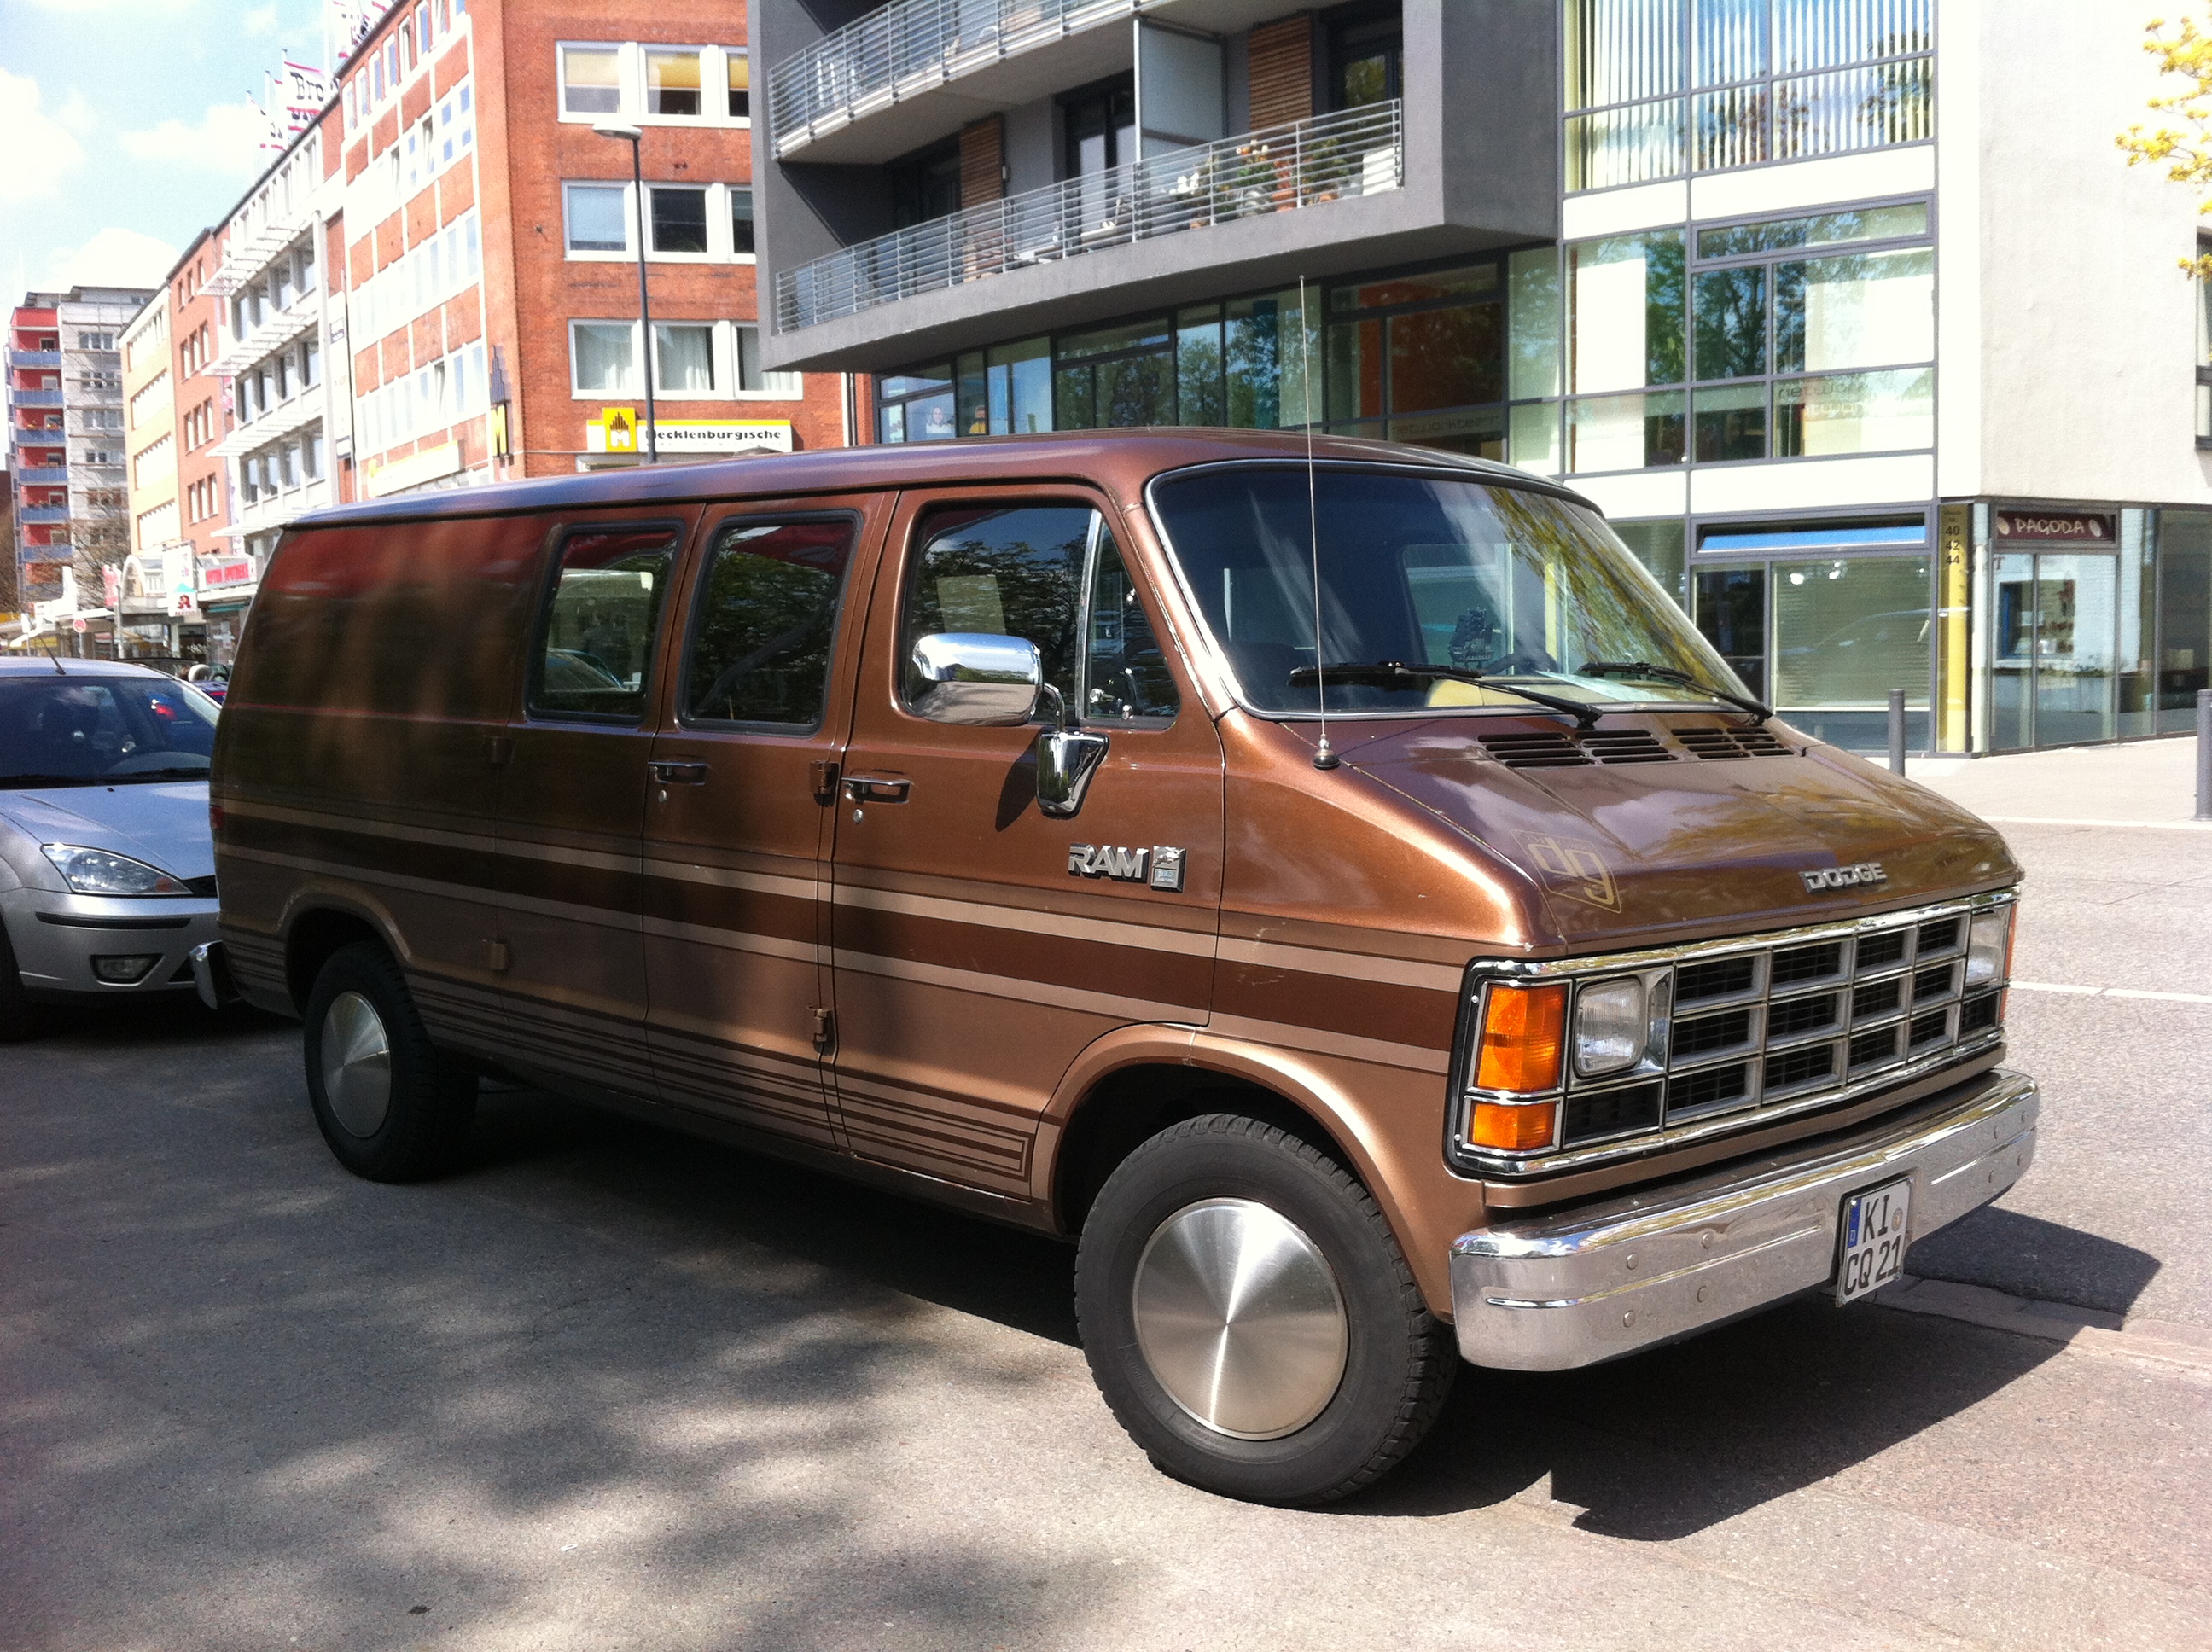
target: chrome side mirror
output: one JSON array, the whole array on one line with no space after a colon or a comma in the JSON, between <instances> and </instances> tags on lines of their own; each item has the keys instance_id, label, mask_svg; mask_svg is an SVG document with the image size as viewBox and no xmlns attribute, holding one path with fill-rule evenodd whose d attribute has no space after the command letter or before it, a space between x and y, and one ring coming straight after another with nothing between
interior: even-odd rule
<instances>
[{"instance_id":1,"label":"chrome side mirror","mask_svg":"<svg viewBox=\"0 0 2212 1652\"><path fill-rule=\"evenodd\" d=\"M928 720L970 726L1015 726L1033 720L1043 685L1041 654L1033 642L1010 635L970 633L940 633L922 637L914 645L910 668L923 686L912 698L915 713Z\"/></svg>"},{"instance_id":2,"label":"chrome side mirror","mask_svg":"<svg viewBox=\"0 0 2212 1652\"><path fill-rule=\"evenodd\" d=\"M1051 818L1072 817L1079 812L1089 782L1108 753L1109 742L1106 736L1064 727L1044 730L1036 743L1036 791L1041 813Z\"/></svg>"}]
</instances>

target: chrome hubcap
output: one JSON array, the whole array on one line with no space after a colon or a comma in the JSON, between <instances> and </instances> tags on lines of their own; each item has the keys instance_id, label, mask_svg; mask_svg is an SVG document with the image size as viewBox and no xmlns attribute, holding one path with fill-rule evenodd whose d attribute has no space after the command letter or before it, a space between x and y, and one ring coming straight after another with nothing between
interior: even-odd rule
<instances>
[{"instance_id":1,"label":"chrome hubcap","mask_svg":"<svg viewBox=\"0 0 2212 1652\"><path fill-rule=\"evenodd\" d=\"M382 1127L389 1112L391 1093L390 1049L385 1026L373 1005L362 994L349 991L339 994L327 1009L321 1028L319 1058L325 1094L336 1121L350 1134L366 1139Z\"/></svg>"},{"instance_id":2,"label":"chrome hubcap","mask_svg":"<svg viewBox=\"0 0 2212 1652\"><path fill-rule=\"evenodd\" d=\"M1252 1200L1218 1199L1194 1203L1168 1218L1153 1234L1138 1263L1133 1292L1133 1319L1139 1346L1154 1377L1182 1410L1211 1430L1236 1437L1264 1441L1290 1434L1316 1418L1335 1394L1346 1369L1349 1333L1343 1300L1328 1261L1310 1237L1276 1211Z\"/></svg>"}]
</instances>

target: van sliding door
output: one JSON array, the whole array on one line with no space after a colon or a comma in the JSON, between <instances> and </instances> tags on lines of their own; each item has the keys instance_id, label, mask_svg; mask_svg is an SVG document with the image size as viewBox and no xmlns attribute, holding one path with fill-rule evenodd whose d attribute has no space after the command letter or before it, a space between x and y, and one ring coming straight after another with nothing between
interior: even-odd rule
<instances>
[{"instance_id":1,"label":"van sliding door","mask_svg":"<svg viewBox=\"0 0 2212 1652\"><path fill-rule=\"evenodd\" d=\"M500 938L509 1060L518 1071L558 1091L651 1096L653 1088L645 1037L647 987L641 934L640 844L653 737L648 714L657 694L670 586L697 513L696 508L595 518L566 525L556 544L528 658L523 715L512 727L499 785Z\"/></svg>"},{"instance_id":2,"label":"van sliding door","mask_svg":"<svg viewBox=\"0 0 2212 1652\"><path fill-rule=\"evenodd\" d=\"M826 1149L837 1146L822 1060L830 1032L825 902L830 806L850 715L858 628L848 595L866 588L861 562L880 532L885 501L869 497L786 504L749 502L708 519L663 720L652 748L644 833L644 944L650 992L651 1048L660 1096L667 1103Z\"/></svg>"}]
</instances>

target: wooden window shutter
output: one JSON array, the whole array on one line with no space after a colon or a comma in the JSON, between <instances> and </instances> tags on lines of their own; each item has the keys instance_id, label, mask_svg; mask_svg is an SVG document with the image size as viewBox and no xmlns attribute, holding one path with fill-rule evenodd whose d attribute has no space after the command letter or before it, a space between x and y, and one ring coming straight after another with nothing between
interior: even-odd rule
<instances>
[{"instance_id":1,"label":"wooden window shutter","mask_svg":"<svg viewBox=\"0 0 2212 1652\"><path fill-rule=\"evenodd\" d=\"M1314 112L1314 58L1313 22L1310 15L1303 14L1252 29L1249 46L1249 76L1251 128L1258 130L1310 118Z\"/></svg>"},{"instance_id":2,"label":"wooden window shutter","mask_svg":"<svg viewBox=\"0 0 2212 1652\"><path fill-rule=\"evenodd\" d=\"M1004 192L1003 135L1002 118L994 116L963 129L959 134L960 182L960 204L963 210L1002 198Z\"/></svg>"}]
</instances>

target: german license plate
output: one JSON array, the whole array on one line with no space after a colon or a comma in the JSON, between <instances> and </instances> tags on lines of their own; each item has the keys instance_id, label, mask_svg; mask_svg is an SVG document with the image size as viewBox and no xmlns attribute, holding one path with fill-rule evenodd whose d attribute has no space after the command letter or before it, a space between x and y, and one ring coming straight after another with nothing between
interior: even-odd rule
<instances>
[{"instance_id":1,"label":"german license plate","mask_svg":"<svg viewBox=\"0 0 2212 1652\"><path fill-rule=\"evenodd\" d=\"M1836 1279L1835 1299L1839 1307L1856 1300L1900 1276L1909 1238L1911 1181L1907 1177L1848 1197L1842 1206L1840 1260Z\"/></svg>"}]
</instances>

